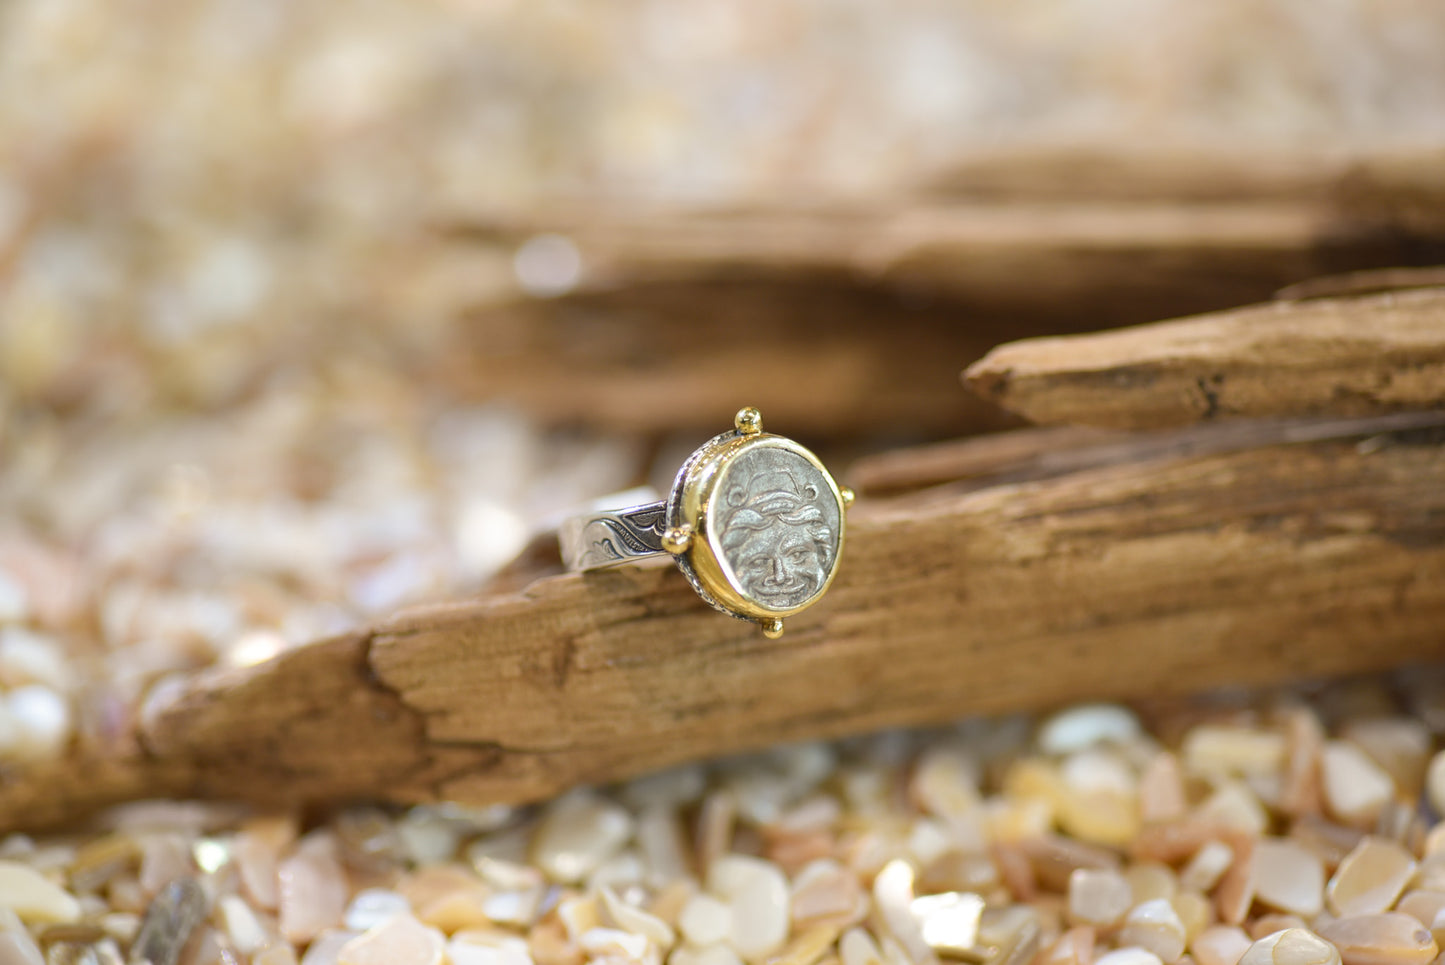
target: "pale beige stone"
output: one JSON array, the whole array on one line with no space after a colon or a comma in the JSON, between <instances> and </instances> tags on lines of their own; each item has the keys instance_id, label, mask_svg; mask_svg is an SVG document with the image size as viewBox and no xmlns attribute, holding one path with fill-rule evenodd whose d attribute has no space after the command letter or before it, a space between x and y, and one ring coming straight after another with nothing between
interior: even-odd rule
<instances>
[{"instance_id":1,"label":"pale beige stone","mask_svg":"<svg viewBox=\"0 0 1445 965\"><path fill-rule=\"evenodd\" d=\"M337 965L440 965L444 960L446 940L441 932L423 924L409 914L398 914L348 942L337 952Z\"/></svg>"},{"instance_id":2,"label":"pale beige stone","mask_svg":"<svg viewBox=\"0 0 1445 965\"><path fill-rule=\"evenodd\" d=\"M1341 959L1340 953L1333 945L1307 930L1302 928L1291 928L1275 932L1256 941L1245 951L1237 965L1340 965Z\"/></svg>"},{"instance_id":3,"label":"pale beige stone","mask_svg":"<svg viewBox=\"0 0 1445 965\"><path fill-rule=\"evenodd\" d=\"M0 860L0 908L14 912L21 920L30 923L50 923L73 922L81 916L80 902L74 896L29 866L17 862Z\"/></svg>"},{"instance_id":4,"label":"pale beige stone","mask_svg":"<svg viewBox=\"0 0 1445 965\"><path fill-rule=\"evenodd\" d=\"M1415 873L1416 863L1411 854L1394 841L1367 835L1342 861L1327 886L1327 898L1331 912L1340 917L1383 912L1392 908L1406 885Z\"/></svg>"},{"instance_id":5,"label":"pale beige stone","mask_svg":"<svg viewBox=\"0 0 1445 965\"><path fill-rule=\"evenodd\" d=\"M1088 965L1092 962L1096 938L1095 928L1089 926L1078 926L1065 931L1039 955L1038 965Z\"/></svg>"},{"instance_id":6,"label":"pale beige stone","mask_svg":"<svg viewBox=\"0 0 1445 965\"><path fill-rule=\"evenodd\" d=\"M826 921L843 925L852 924L866 910L866 896L859 884L856 876L832 859L820 859L809 864L798 873L791 886L790 910L794 924L802 926ZM991 870L993 863L987 862Z\"/></svg>"},{"instance_id":7,"label":"pale beige stone","mask_svg":"<svg viewBox=\"0 0 1445 965\"><path fill-rule=\"evenodd\" d=\"M607 960L619 959L640 965L651 965L660 959L645 937L618 929L602 927L589 930L580 937L577 945L593 959L601 958Z\"/></svg>"},{"instance_id":8,"label":"pale beige stone","mask_svg":"<svg viewBox=\"0 0 1445 965\"><path fill-rule=\"evenodd\" d=\"M1223 783L1195 809L1194 815L1200 822L1243 832L1256 836L1263 834L1269 825L1269 815L1256 793L1241 781L1231 780Z\"/></svg>"},{"instance_id":9,"label":"pale beige stone","mask_svg":"<svg viewBox=\"0 0 1445 965\"><path fill-rule=\"evenodd\" d=\"M46 965L45 959L35 941L23 930L0 932L0 965Z\"/></svg>"},{"instance_id":10,"label":"pale beige stone","mask_svg":"<svg viewBox=\"0 0 1445 965\"><path fill-rule=\"evenodd\" d=\"M1213 924L1216 917L1213 903L1200 892L1191 890L1182 890L1169 900L1184 926L1187 938L1191 940L1207 927Z\"/></svg>"},{"instance_id":11,"label":"pale beige stone","mask_svg":"<svg viewBox=\"0 0 1445 965\"><path fill-rule=\"evenodd\" d=\"M724 942L700 948L689 946L680 946L674 949L668 958L668 965L742 965L742 959Z\"/></svg>"},{"instance_id":12,"label":"pale beige stone","mask_svg":"<svg viewBox=\"0 0 1445 965\"><path fill-rule=\"evenodd\" d=\"M236 863L243 892L256 907L275 912L279 901L278 870L282 855L297 838L298 831L294 818L284 816L259 818L247 822L232 843L232 853Z\"/></svg>"},{"instance_id":13,"label":"pale beige stone","mask_svg":"<svg viewBox=\"0 0 1445 965\"><path fill-rule=\"evenodd\" d=\"M599 891L604 909L615 925L624 930L642 935L661 951L665 952L675 944L676 936L670 925L655 916L622 900L611 888L603 887Z\"/></svg>"},{"instance_id":14,"label":"pale beige stone","mask_svg":"<svg viewBox=\"0 0 1445 965\"><path fill-rule=\"evenodd\" d=\"M1341 729L1341 737L1358 746L1390 775L1398 788L1411 795L1417 794L1424 784L1425 774L1431 758L1432 739L1429 729L1419 720L1406 717L1370 717L1347 722Z\"/></svg>"},{"instance_id":15,"label":"pale beige stone","mask_svg":"<svg viewBox=\"0 0 1445 965\"><path fill-rule=\"evenodd\" d=\"M339 929L326 929L308 944L300 965L338 965L338 956L342 948L358 936L355 932Z\"/></svg>"},{"instance_id":16,"label":"pale beige stone","mask_svg":"<svg viewBox=\"0 0 1445 965\"><path fill-rule=\"evenodd\" d=\"M215 917L218 919L224 933L236 950L245 955L252 955L273 942L276 937L251 907L238 895L223 895L217 900Z\"/></svg>"},{"instance_id":17,"label":"pale beige stone","mask_svg":"<svg viewBox=\"0 0 1445 965\"><path fill-rule=\"evenodd\" d=\"M1071 923L1111 928L1123 919L1135 902L1131 886L1122 873L1107 869L1102 870L1078 868L1071 873L1068 883L1067 916Z\"/></svg>"},{"instance_id":18,"label":"pale beige stone","mask_svg":"<svg viewBox=\"0 0 1445 965\"><path fill-rule=\"evenodd\" d=\"M1438 947L1432 934L1411 916L1396 911L1377 914L1354 916L1319 922L1316 927L1319 935L1337 947L1345 965L1426 965L1437 955Z\"/></svg>"},{"instance_id":19,"label":"pale beige stone","mask_svg":"<svg viewBox=\"0 0 1445 965\"><path fill-rule=\"evenodd\" d=\"M532 843L532 858L540 869L555 881L568 884L580 882L625 846L632 836L634 827L633 818L627 810L594 792L583 789L566 795L549 805Z\"/></svg>"},{"instance_id":20,"label":"pale beige stone","mask_svg":"<svg viewBox=\"0 0 1445 965\"><path fill-rule=\"evenodd\" d=\"M1278 806L1282 812L1293 817L1319 814L1323 806L1323 793L1320 761L1325 741L1324 729L1316 713L1308 707L1296 706L1285 713L1285 726L1288 744L1288 757L1280 778Z\"/></svg>"},{"instance_id":21,"label":"pale beige stone","mask_svg":"<svg viewBox=\"0 0 1445 965\"><path fill-rule=\"evenodd\" d=\"M1235 859L1217 886L1214 895L1219 916L1223 922L1235 925L1243 923L1253 902L1255 891L1254 858L1255 846L1254 839L1241 837L1232 840Z\"/></svg>"},{"instance_id":22,"label":"pale beige stone","mask_svg":"<svg viewBox=\"0 0 1445 965\"><path fill-rule=\"evenodd\" d=\"M278 943L257 952L251 959L251 965L299 965L296 953L290 944L284 943Z\"/></svg>"},{"instance_id":23,"label":"pale beige stone","mask_svg":"<svg viewBox=\"0 0 1445 965\"><path fill-rule=\"evenodd\" d=\"M1432 809L1438 815L1445 815L1445 749L1434 754L1430 761L1427 769L1426 782L1427 796Z\"/></svg>"},{"instance_id":24,"label":"pale beige stone","mask_svg":"<svg viewBox=\"0 0 1445 965\"><path fill-rule=\"evenodd\" d=\"M1162 965L1162 960L1154 953L1146 949L1129 946L1111 951L1094 959L1094 965Z\"/></svg>"},{"instance_id":25,"label":"pale beige stone","mask_svg":"<svg viewBox=\"0 0 1445 965\"><path fill-rule=\"evenodd\" d=\"M542 886L523 890L496 892L481 899L480 908L485 918L492 922L524 928L536 924L547 891Z\"/></svg>"},{"instance_id":26,"label":"pale beige stone","mask_svg":"<svg viewBox=\"0 0 1445 965\"><path fill-rule=\"evenodd\" d=\"M910 905L910 910L917 921L924 941L934 951L949 957L968 954L975 951L985 902L979 896L967 893L947 892L915 898Z\"/></svg>"},{"instance_id":27,"label":"pale beige stone","mask_svg":"<svg viewBox=\"0 0 1445 965\"><path fill-rule=\"evenodd\" d=\"M635 833L637 846L649 873L657 881L674 881L690 875L689 847L682 823L675 808L662 804L650 804L639 813Z\"/></svg>"},{"instance_id":28,"label":"pale beige stone","mask_svg":"<svg viewBox=\"0 0 1445 965\"><path fill-rule=\"evenodd\" d=\"M194 874L196 869L190 844L184 835L168 833L151 833L143 836L140 840L141 861L138 876L141 887L149 894L154 895L170 882Z\"/></svg>"},{"instance_id":29,"label":"pale beige stone","mask_svg":"<svg viewBox=\"0 0 1445 965\"><path fill-rule=\"evenodd\" d=\"M931 948L924 940L920 924L912 912L914 874L912 869L904 860L892 860L874 878L873 893L874 907L891 936L902 948L908 959L916 965L932 962L935 957Z\"/></svg>"},{"instance_id":30,"label":"pale beige stone","mask_svg":"<svg viewBox=\"0 0 1445 965\"><path fill-rule=\"evenodd\" d=\"M842 965L886 965L878 945L871 935L863 928L852 928L845 932L839 940L839 955Z\"/></svg>"},{"instance_id":31,"label":"pale beige stone","mask_svg":"<svg viewBox=\"0 0 1445 965\"><path fill-rule=\"evenodd\" d=\"M759 961L777 952L787 939L790 921L788 882L781 870L773 863L749 856L731 854L718 858L707 873L707 890L727 903L731 913L729 942L742 958L750 962Z\"/></svg>"},{"instance_id":32,"label":"pale beige stone","mask_svg":"<svg viewBox=\"0 0 1445 965\"><path fill-rule=\"evenodd\" d=\"M1187 942L1187 934L1183 923L1169 900L1164 898L1158 898L1141 903L1129 911L1119 931L1118 940L1120 944L1142 948L1152 952L1165 962L1172 962L1184 953Z\"/></svg>"},{"instance_id":33,"label":"pale beige stone","mask_svg":"<svg viewBox=\"0 0 1445 965\"><path fill-rule=\"evenodd\" d=\"M1141 736L1142 729L1136 716L1129 709L1117 704L1089 704L1074 707L1057 713L1043 723L1036 738L1040 750L1050 755L1066 755L1102 744L1125 744Z\"/></svg>"},{"instance_id":34,"label":"pale beige stone","mask_svg":"<svg viewBox=\"0 0 1445 965\"><path fill-rule=\"evenodd\" d=\"M1243 776L1270 774L1278 771L1286 759L1286 741L1284 735L1277 732L1235 726L1206 724L1194 727L1185 737L1180 754L1187 772L1206 777Z\"/></svg>"},{"instance_id":35,"label":"pale beige stone","mask_svg":"<svg viewBox=\"0 0 1445 965\"><path fill-rule=\"evenodd\" d=\"M805 929L790 940L778 954L768 959L768 965L816 965L832 947L839 934L837 927L822 925Z\"/></svg>"},{"instance_id":36,"label":"pale beige stone","mask_svg":"<svg viewBox=\"0 0 1445 965\"><path fill-rule=\"evenodd\" d=\"M1237 965L1244 954L1252 944L1250 937L1239 927L1230 925L1214 925L1203 930L1190 942L1189 951L1199 965Z\"/></svg>"},{"instance_id":37,"label":"pale beige stone","mask_svg":"<svg viewBox=\"0 0 1445 965\"><path fill-rule=\"evenodd\" d=\"M346 928L355 931L364 932L383 924L391 917L412 912L410 903L404 895L390 889L368 888L358 892L353 896L344 913L343 919Z\"/></svg>"},{"instance_id":38,"label":"pale beige stone","mask_svg":"<svg viewBox=\"0 0 1445 965\"><path fill-rule=\"evenodd\" d=\"M509 933L481 930L464 930L451 937L447 946L447 965L533 965L533 958L527 941Z\"/></svg>"},{"instance_id":39,"label":"pale beige stone","mask_svg":"<svg viewBox=\"0 0 1445 965\"><path fill-rule=\"evenodd\" d=\"M944 744L925 751L916 762L909 787L911 797L922 810L944 819L960 818L967 815L980 805L978 765L967 751L955 745Z\"/></svg>"},{"instance_id":40,"label":"pale beige stone","mask_svg":"<svg viewBox=\"0 0 1445 965\"><path fill-rule=\"evenodd\" d=\"M1445 908L1445 891L1423 890L1412 890L1403 895L1395 906L1395 910L1411 915L1427 927L1432 927L1438 916Z\"/></svg>"},{"instance_id":41,"label":"pale beige stone","mask_svg":"<svg viewBox=\"0 0 1445 965\"><path fill-rule=\"evenodd\" d=\"M1292 928L1305 929L1309 927L1307 923L1297 915L1272 912L1259 916L1250 923L1248 930L1252 939L1257 941L1273 934ZM1326 916L1322 915L1316 920L1325 920Z\"/></svg>"},{"instance_id":42,"label":"pale beige stone","mask_svg":"<svg viewBox=\"0 0 1445 965\"><path fill-rule=\"evenodd\" d=\"M1174 872L1168 865L1158 862L1142 861L1125 868L1124 875L1130 886L1134 904L1157 899L1171 899L1178 891L1178 880Z\"/></svg>"},{"instance_id":43,"label":"pale beige stone","mask_svg":"<svg viewBox=\"0 0 1445 965\"><path fill-rule=\"evenodd\" d=\"M693 945L702 947L726 940L731 933L732 925L732 910L726 902L710 894L700 893L695 895L683 906L678 919L678 926L687 941Z\"/></svg>"},{"instance_id":44,"label":"pale beige stone","mask_svg":"<svg viewBox=\"0 0 1445 965\"><path fill-rule=\"evenodd\" d=\"M1367 827L1372 825L1395 793L1394 783L1388 774L1355 745L1341 741L1330 741L1325 746L1322 756L1322 771L1326 804L1331 814L1340 822L1356 827Z\"/></svg>"},{"instance_id":45,"label":"pale beige stone","mask_svg":"<svg viewBox=\"0 0 1445 965\"><path fill-rule=\"evenodd\" d=\"M1141 820L1146 823L1172 821L1183 817L1187 809L1187 799L1181 766L1177 757L1171 752L1159 752L1152 757L1140 775L1139 786L1139 808Z\"/></svg>"},{"instance_id":46,"label":"pale beige stone","mask_svg":"<svg viewBox=\"0 0 1445 965\"><path fill-rule=\"evenodd\" d=\"M349 892L347 876L338 856L335 841L330 836L313 835L302 841L294 853L281 862L278 869L279 928L287 940L299 943L308 942L326 929L337 927L342 923Z\"/></svg>"},{"instance_id":47,"label":"pale beige stone","mask_svg":"<svg viewBox=\"0 0 1445 965\"><path fill-rule=\"evenodd\" d=\"M1190 859L1180 873L1179 882L1182 887L1208 893L1216 886L1233 861L1234 855L1233 849L1227 844L1218 840L1211 840L1204 843Z\"/></svg>"},{"instance_id":48,"label":"pale beige stone","mask_svg":"<svg viewBox=\"0 0 1445 965\"><path fill-rule=\"evenodd\" d=\"M1256 842L1254 857L1254 876L1255 896L1260 902L1280 911L1311 917L1322 909L1325 881L1323 864L1317 856L1292 840L1276 838L1264 838Z\"/></svg>"}]
</instances>

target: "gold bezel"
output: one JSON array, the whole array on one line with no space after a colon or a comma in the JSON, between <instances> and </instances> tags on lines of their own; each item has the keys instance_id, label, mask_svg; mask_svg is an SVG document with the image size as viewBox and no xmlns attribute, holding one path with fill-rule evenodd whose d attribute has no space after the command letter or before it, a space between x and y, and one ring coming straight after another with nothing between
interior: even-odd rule
<instances>
[{"instance_id":1,"label":"gold bezel","mask_svg":"<svg viewBox=\"0 0 1445 965\"><path fill-rule=\"evenodd\" d=\"M672 524L685 527L692 535L685 558L699 587L714 605L737 616L771 625L814 604L826 593L838 570L845 544L847 502L839 485L819 459L808 449L786 437L759 432L751 434L725 434L711 441L696 453L682 477L678 491L674 493ZM729 466L742 455L759 448L783 449L805 460L819 471L837 507L839 520L836 551L830 563L825 582L808 600L798 606L782 609L770 607L747 595L732 572L718 540L712 515L717 489Z\"/></svg>"}]
</instances>

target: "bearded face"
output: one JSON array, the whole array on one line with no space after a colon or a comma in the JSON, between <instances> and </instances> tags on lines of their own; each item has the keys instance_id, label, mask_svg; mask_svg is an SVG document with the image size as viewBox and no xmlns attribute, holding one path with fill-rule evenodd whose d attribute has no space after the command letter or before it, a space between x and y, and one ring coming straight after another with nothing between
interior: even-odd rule
<instances>
[{"instance_id":1,"label":"bearded face","mask_svg":"<svg viewBox=\"0 0 1445 965\"><path fill-rule=\"evenodd\" d=\"M785 609L800 605L821 589L826 577L818 540L807 525L792 525L775 519L769 526L752 532L733 557L735 572L746 591L767 606L777 609Z\"/></svg>"}]
</instances>

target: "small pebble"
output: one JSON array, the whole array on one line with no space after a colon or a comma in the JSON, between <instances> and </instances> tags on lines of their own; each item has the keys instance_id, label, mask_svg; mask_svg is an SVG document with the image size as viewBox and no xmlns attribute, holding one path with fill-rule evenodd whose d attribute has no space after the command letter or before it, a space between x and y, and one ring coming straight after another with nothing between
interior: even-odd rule
<instances>
[{"instance_id":1,"label":"small pebble","mask_svg":"<svg viewBox=\"0 0 1445 965\"><path fill-rule=\"evenodd\" d=\"M1426 779L1426 786L1428 801L1436 817L1445 816L1445 750L1435 752L1428 765Z\"/></svg>"},{"instance_id":2,"label":"small pebble","mask_svg":"<svg viewBox=\"0 0 1445 965\"><path fill-rule=\"evenodd\" d=\"M1432 934L1411 916L1396 912L1345 917L1317 923L1318 935L1337 947L1345 965L1426 965L1437 955L1438 949Z\"/></svg>"},{"instance_id":3,"label":"small pebble","mask_svg":"<svg viewBox=\"0 0 1445 965\"><path fill-rule=\"evenodd\" d=\"M422 924L409 914L403 913L390 917L383 923L350 940L337 952L337 965L442 965L446 950L446 937L439 931Z\"/></svg>"},{"instance_id":4,"label":"small pebble","mask_svg":"<svg viewBox=\"0 0 1445 965\"><path fill-rule=\"evenodd\" d=\"M1313 917L1323 908L1325 880L1323 864L1317 856L1294 841L1277 838L1263 838L1255 843L1254 860L1254 876L1255 896L1261 902L1277 910L1306 917Z\"/></svg>"},{"instance_id":5,"label":"small pebble","mask_svg":"<svg viewBox=\"0 0 1445 965\"><path fill-rule=\"evenodd\" d=\"M0 965L47 965L43 955L31 936L22 930L0 932Z\"/></svg>"},{"instance_id":6,"label":"small pebble","mask_svg":"<svg viewBox=\"0 0 1445 965\"><path fill-rule=\"evenodd\" d=\"M1143 948L1157 955L1162 961L1171 962L1183 954L1187 943L1187 934L1183 923L1169 900L1164 898L1158 898L1141 903L1129 911L1119 932L1118 939L1121 944Z\"/></svg>"},{"instance_id":7,"label":"small pebble","mask_svg":"<svg viewBox=\"0 0 1445 965\"><path fill-rule=\"evenodd\" d=\"M1340 917L1378 913L1390 910L1415 873L1416 863L1412 855L1394 841L1367 835L1343 860L1328 884L1326 894L1331 912Z\"/></svg>"},{"instance_id":8,"label":"small pebble","mask_svg":"<svg viewBox=\"0 0 1445 965\"><path fill-rule=\"evenodd\" d=\"M1202 930L1190 943L1189 950L1199 965L1237 965L1244 954L1252 946L1252 940L1242 929L1231 925L1215 925Z\"/></svg>"},{"instance_id":9,"label":"small pebble","mask_svg":"<svg viewBox=\"0 0 1445 965\"><path fill-rule=\"evenodd\" d=\"M549 806L533 840L532 855L537 865L553 880L566 884L579 883L620 850L633 835L633 818L627 810L589 790L580 790L564 796Z\"/></svg>"},{"instance_id":10,"label":"small pebble","mask_svg":"<svg viewBox=\"0 0 1445 965\"><path fill-rule=\"evenodd\" d=\"M1162 960L1154 953L1146 949L1131 946L1117 949L1106 953L1094 959L1093 965L1163 965Z\"/></svg>"},{"instance_id":11,"label":"small pebble","mask_svg":"<svg viewBox=\"0 0 1445 965\"><path fill-rule=\"evenodd\" d=\"M1234 858L1234 850L1222 841L1211 840L1204 843L1195 853L1180 873L1179 879L1181 886L1202 892L1208 892L1212 890L1232 863Z\"/></svg>"},{"instance_id":12,"label":"small pebble","mask_svg":"<svg viewBox=\"0 0 1445 965\"><path fill-rule=\"evenodd\" d=\"M1279 769L1286 757L1286 740L1283 733L1219 725L1201 725L1191 729L1182 744L1181 755L1186 771L1203 776L1230 776L1241 777L1273 773Z\"/></svg>"},{"instance_id":13,"label":"small pebble","mask_svg":"<svg viewBox=\"0 0 1445 965\"><path fill-rule=\"evenodd\" d=\"M76 898L28 865L0 859L0 909L10 910L26 923L72 922L80 918L81 908Z\"/></svg>"},{"instance_id":14,"label":"small pebble","mask_svg":"<svg viewBox=\"0 0 1445 965\"><path fill-rule=\"evenodd\" d=\"M843 934L839 941L839 955L842 965L886 965L877 943L868 931L862 928L852 928Z\"/></svg>"},{"instance_id":15,"label":"small pebble","mask_svg":"<svg viewBox=\"0 0 1445 965\"><path fill-rule=\"evenodd\" d=\"M354 896L344 912L343 921L346 928L354 931L363 932L381 925L396 915L410 914L412 909L409 901L403 895L388 889L373 888L362 890Z\"/></svg>"},{"instance_id":16,"label":"small pebble","mask_svg":"<svg viewBox=\"0 0 1445 965\"><path fill-rule=\"evenodd\" d=\"M1289 928L1275 932L1256 941L1245 951L1237 965L1339 965L1341 958L1340 952L1329 942L1303 928Z\"/></svg>"},{"instance_id":17,"label":"small pebble","mask_svg":"<svg viewBox=\"0 0 1445 965\"><path fill-rule=\"evenodd\" d=\"M760 961L780 950L788 936L790 921L788 882L780 869L772 863L753 857L735 854L722 856L714 862L707 875L707 890L728 904L730 912L729 944L748 962Z\"/></svg>"},{"instance_id":18,"label":"small pebble","mask_svg":"<svg viewBox=\"0 0 1445 965\"><path fill-rule=\"evenodd\" d=\"M1386 772L1355 745L1341 741L1330 741L1325 746L1322 756L1322 771L1326 802L1331 814L1344 824L1362 828L1372 826L1395 793L1394 783Z\"/></svg>"},{"instance_id":19,"label":"small pebble","mask_svg":"<svg viewBox=\"0 0 1445 965\"><path fill-rule=\"evenodd\" d=\"M346 908L349 889L346 873L338 857L334 839L318 835L302 841L293 854L282 861L278 868L278 898L280 931L288 940L298 943L309 942L324 930L341 925Z\"/></svg>"},{"instance_id":20,"label":"small pebble","mask_svg":"<svg viewBox=\"0 0 1445 965\"><path fill-rule=\"evenodd\" d=\"M1066 755L1103 743L1124 744L1140 736L1141 728L1137 717L1127 708L1114 704L1088 704L1071 708L1054 715L1041 726L1036 739L1040 750L1049 755Z\"/></svg>"},{"instance_id":21,"label":"small pebble","mask_svg":"<svg viewBox=\"0 0 1445 965\"><path fill-rule=\"evenodd\" d=\"M675 944L676 936L671 926L657 917L622 900L611 888L603 887L600 891L603 906L612 920L619 928L642 935L661 951L665 952Z\"/></svg>"},{"instance_id":22,"label":"small pebble","mask_svg":"<svg viewBox=\"0 0 1445 965\"><path fill-rule=\"evenodd\" d=\"M1068 880L1067 912L1070 923L1092 925L1098 927L1111 927L1122 920L1134 903L1133 893L1129 883L1120 872L1109 870L1096 870L1080 868L1073 871Z\"/></svg>"},{"instance_id":23,"label":"small pebble","mask_svg":"<svg viewBox=\"0 0 1445 965\"><path fill-rule=\"evenodd\" d=\"M917 921L924 941L931 949L947 957L965 956L975 951L984 905L983 899L973 894L950 892L915 898L909 908Z\"/></svg>"}]
</instances>

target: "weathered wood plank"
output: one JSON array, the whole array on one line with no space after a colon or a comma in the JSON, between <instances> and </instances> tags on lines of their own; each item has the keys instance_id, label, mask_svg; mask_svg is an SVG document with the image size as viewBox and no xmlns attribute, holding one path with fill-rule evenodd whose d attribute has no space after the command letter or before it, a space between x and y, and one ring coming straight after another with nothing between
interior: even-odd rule
<instances>
[{"instance_id":1,"label":"weathered wood plank","mask_svg":"<svg viewBox=\"0 0 1445 965\"><path fill-rule=\"evenodd\" d=\"M981 394L1033 422L1045 425L1077 425L1116 428L1155 428L1237 417L1353 417L1445 407L1445 288L1428 288L1356 297L1284 301L1090 335L1031 339L1000 346L965 371L965 382Z\"/></svg>"},{"instance_id":2,"label":"weathered wood plank","mask_svg":"<svg viewBox=\"0 0 1445 965\"><path fill-rule=\"evenodd\" d=\"M1382 433L1377 421L1338 427L1311 441L1125 461L1042 479L963 491L936 490L857 504L841 573L828 597L774 641L705 607L670 566L547 578L523 591L406 612L366 634L305 646L253 668L202 675L154 696L142 715L133 748L96 781L85 759L40 774L12 773L0 788L0 827L48 823L138 793L313 801L349 799L515 801L543 798L573 784L614 780L676 762L802 739L945 721L970 714L1045 707L1076 699L1127 698L1382 668L1445 655L1445 421Z\"/></svg>"}]
</instances>

